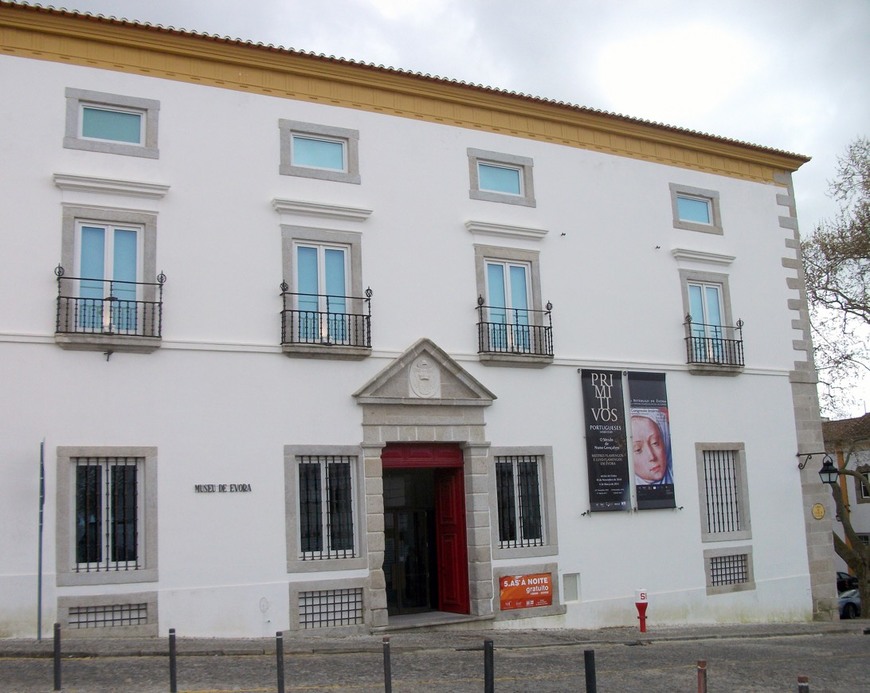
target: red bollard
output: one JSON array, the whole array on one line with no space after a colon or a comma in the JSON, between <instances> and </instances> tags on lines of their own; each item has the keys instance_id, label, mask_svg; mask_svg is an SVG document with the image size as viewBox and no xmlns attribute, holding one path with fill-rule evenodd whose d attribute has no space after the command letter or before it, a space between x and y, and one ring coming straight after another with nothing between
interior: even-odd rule
<instances>
[{"instance_id":1,"label":"red bollard","mask_svg":"<svg viewBox=\"0 0 870 693\"><path fill-rule=\"evenodd\" d=\"M646 633L646 613L648 605L647 596L647 590L638 590L636 593L636 599L635 603L638 613L638 618L640 622L640 633Z\"/></svg>"}]
</instances>

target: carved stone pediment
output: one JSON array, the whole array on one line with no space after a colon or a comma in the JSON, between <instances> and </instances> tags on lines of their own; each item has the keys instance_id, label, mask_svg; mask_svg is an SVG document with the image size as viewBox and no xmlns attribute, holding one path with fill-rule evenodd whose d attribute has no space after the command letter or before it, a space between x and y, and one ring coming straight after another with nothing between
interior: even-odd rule
<instances>
[{"instance_id":1,"label":"carved stone pediment","mask_svg":"<svg viewBox=\"0 0 870 693\"><path fill-rule=\"evenodd\" d=\"M353 395L360 404L400 404L488 406L497 397L428 338L421 338L361 388Z\"/></svg>"}]
</instances>

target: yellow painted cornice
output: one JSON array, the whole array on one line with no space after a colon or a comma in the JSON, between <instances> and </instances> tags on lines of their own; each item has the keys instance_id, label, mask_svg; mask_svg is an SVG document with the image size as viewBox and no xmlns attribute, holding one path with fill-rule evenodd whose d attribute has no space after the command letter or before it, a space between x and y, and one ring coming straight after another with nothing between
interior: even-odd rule
<instances>
[{"instance_id":1,"label":"yellow painted cornice","mask_svg":"<svg viewBox=\"0 0 870 693\"><path fill-rule=\"evenodd\" d=\"M364 64L230 39L43 8L0 3L0 50L2 54L94 67L274 96L316 102L550 142L738 178L772 183L776 175L791 173L808 161L807 157L556 102Z\"/></svg>"}]
</instances>

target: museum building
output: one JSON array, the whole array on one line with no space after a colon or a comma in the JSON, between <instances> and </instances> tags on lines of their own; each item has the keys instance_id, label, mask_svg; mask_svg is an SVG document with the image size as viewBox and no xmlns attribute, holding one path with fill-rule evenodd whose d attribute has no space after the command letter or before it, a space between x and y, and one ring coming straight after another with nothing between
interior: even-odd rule
<instances>
[{"instance_id":1,"label":"museum building","mask_svg":"<svg viewBox=\"0 0 870 693\"><path fill-rule=\"evenodd\" d=\"M0 157L0 264L1 472L0 637L32 637L55 621L76 635L268 636L280 630L363 632L420 623L532 628L634 625L638 594L647 595L650 624L792 621L832 618L836 608L829 496L811 465L798 469L799 455L823 449L791 176L808 157L538 97L296 50L58 9L0 1L0 90Z\"/></svg>"}]
</instances>

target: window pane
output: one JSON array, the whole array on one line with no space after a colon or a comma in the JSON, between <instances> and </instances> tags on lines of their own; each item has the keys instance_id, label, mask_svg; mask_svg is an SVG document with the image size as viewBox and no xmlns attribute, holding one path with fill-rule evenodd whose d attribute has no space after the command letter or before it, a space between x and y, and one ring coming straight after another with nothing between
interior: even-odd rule
<instances>
[{"instance_id":1,"label":"window pane","mask_svg":"<svg viewBox=\"0 0 870 693\"><path fill-rule=\"evenodd\" d=\"M102 558L102 546L100 529L102 522L102 481L99 464L81 464L76 466L76 563L99 563Z\"/></svg>"},{"instance_id":2,"label":"window pane","mask_svg":"<svg viewBox=\"0 0 870 693\"><path fill-rule=\"evenodd\" d=\"M325 292L328 296L328 312L346 314L346 301L344 297L346 293L345 278L345 252L340 249L326 248L324 252L325 276L326 281Z\"/></svg>"},{"instance_id":3,"label":"window pane","mask_svg":"<svg viewBox=\"0 0 870 693\"><path fill-rule=\"evenodd\" d=\"M706 314L704 309L704 305L702 287L696 284L688 284L688 288L690 316L693 324L692 331L693 336L705 337L705 329L703 326L706 322Z\"/></svg>"},{"instance_id":4,"label":"window pane","mask_svg":"<svg viewBox=\"0 0 870 693\"><path fill-rule=\"evenodd\" d=\"M83 226L81 230L80 242L81 246L80 269L80 276L85 279L102 280L104 276L105 252L105 235L103 227ZM102 281L81 281L80 296L87 298L103 298L103 292Z\"/></svg>"},{"instance_id":5,"label":"window pane","mask_svg":"<svg viewBox=\"0 0 870 693\"><path fill-rule=\"evenodd\" d=\"M299 463L300 531L301 548L303 552L319 552L323 549L322 534L322 503L320 469L320 464L314 463Z\"/></svg>"},{"instance_id":6,"label":"window pane","mask_svg":"<svg viewBox=\"0 0 870 693\"><path fill-rule=\"evenodd\" d=\"M83 107L82 112L82 136L90 138L116 141L137 144L141 144L141 136L142 114L119 111L100 109L92 107Z\"/></svg>"},{"instance_id":7,"label":"window pane","mask_svg":"<svg viewBox=\"0 0 870 693\"><path fill-rule=\"evenodd\" d=\"M137 561L137 536L138 532L137 521L137 478L135 465L128 464L111 466L112 499L110 527L111 553L111 561Z\"/></svg>"},{"instance_id":8,"label":"window pane","mask_svg":"<svg viewBox=\"0 0 870 693\"><path fill-rule=\"evenodd\" d=\"M300 311L310 311L315 314L318 310L318 269L317 248L307 247L298 246L297 251L297 290L301 295L297 297L297 303ZM301 316L313 320L315 315Z\"/></svg>"},{"instance_id":9,"label":"window pane","mask_svg":"<svg viewBox=\"0 0 870 693\"><path fill-rule=\"evenodd\" d=\"M489 294L488 301L490 306L496 308L502 308L507 305L506 298L506 291L504 277L504 269L503 265L492 263L487 263L487 287ZM490 319L495 322L504 322L504 311L494 311L490 310ZM500 320L493 317L494 314L500 316Z\"/></svg>"},{"instance_id":10,"label":"window pane","mask_svg":"<svg viewBox=\"0 0 870 693\"><path fill-rule=\"evenodd\" d=\"M337 141L323 140L293 135L293 142L292 161L293 165L341 171L345 171L344 158L344 143Z\"/></svg>"},{"instance_id":11,"label":"window pane","mask_svg":"<svg viewBox=\"0 0 870 693\"><path fill-rule=\"evenodd\" d=\"M522 539L525 544L536 544L542 541L542 531L539 480L538 475L538 462L534 459L525 459L517 462L522 528Z\"/></svg>"},{"instance_id":12,"label":"window pane","mask_svg":"<svg viewBox=\"0 0 870 693\"><path fill-rule=\"evenodd\" d=\"M510 266L509 270L510 278L510 307L517 309L516 316L516 323L525 325L528 324L528 315L527 311L528 307L526 268L522 266Z\"/></svg>"},{"instance_id":13,"label":"window pane","mask_svg":"<svg viewBox=\"0 0 870 693\"><path fill-rule=\"evenodd\" d=\"M105 259L105 231L103 227L83 226L80 232L80 250L79 273L82 278L79 283L79 295L82 299L77 307L79 327L89 331L103 331L103 310Z\"/></svg>"},{"instance_id":14,"label":"window pane","mask_svg":"<svg viewBox=\"0 0 870 693\"><path fill-rule=\"evenodd\" d=\"M708 200L696 198L677 196L677 207L680 220L698 223L707 224L711 224L710 213L710 204Z\"/></svg>"},{"instance_id":15,"label":"window pane","mask_svg":"<svg viewBox=\"0 0 870 693\"><path fill-rule=\"evenodd\" d=\"M718 326L722 325L720 305L720 293L718 287L708 285L704 287L705 293L707 316L706 322L711 325ZM721 334L717 334L713 336L721 336ZM721 330L716 331L721 333Z\"/></svg>"},{"instance_id":16,"label":"window pane","mask_svg":"<svg viewBox=\"0 0 870 693\"><path fill-rule=\"evenodd\" d=\"M329 463L327 472L329 488L329 523L330 551L353 551L352 501L351 492L351 475L350 464L343 463Z\"/></svg>"},{"instance_id":17,"label":"window pane","mask_svg":"<svg viewBox=\"0 0 870 693\"><path fill-rule=\"evenodd\" d=\"M136 231L127 229L116 229L114 233L113 262L113 274L112 295L119 300L112 304L112 324L114 329L126 332L135 331L137 314L137 287L135 283L137 279L137 252L138 248Z\"/></svg>"},{"instance_id":18,"label":"window pane","mask_svg":"<svg viewBox=\"0 0 870 693\"><path fill-rule=\"evenodd\" d=\"M479 190L483 190L516 195L522 195L521 182L521 171L515 168L511 168L482 163L478 163Z\"/></svg>"},{"instance_id":19,"label":"window pane","mask_svg":"<svg viewBox=\"0 0 870 693\"><path fill-rule=\"evenodd\" d=\"M517 529L513 469L511 462L496 462L497 499L498 507L499 537L501 542L515 542L517 538Z\"/></svg>"}]
</instances>

